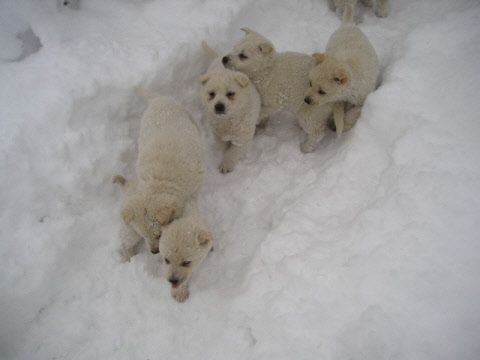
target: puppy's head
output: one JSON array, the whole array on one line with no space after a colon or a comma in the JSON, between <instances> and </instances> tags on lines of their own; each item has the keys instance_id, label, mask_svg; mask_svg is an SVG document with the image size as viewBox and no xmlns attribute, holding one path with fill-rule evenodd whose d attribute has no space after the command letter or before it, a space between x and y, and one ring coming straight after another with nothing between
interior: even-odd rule
<instances>
[{"instance_id":1,"label":"puppy's head","mask_svg":"<svg viewBox=\"0 0 480 360\"><path fill-rule=\"evenodd\" d=\"M315 58L316 64L311 70L309 75L310 81L310 85L305 95L304 102L309 105L322 104L330 102L343 100L348 94L351 84L351 79L352 79L350 67L345 63L337 60L327 55L317 53L312 56Z\"/></svg>"},{"instance_id":2,"label":"puppy's head","mask_svg":"<svg viewBox=\"0 0 480 360\"><path fill-rule=\"evenodd\" d=\"M189 218L181 218L174 221L165 228L160 243L160 251L162 255L165 268L165 277L171 284L172 288L176 289L181 285L187 283L193 271L205 258L212 248L213 242L213 235L210 231L199 226Z\"/></svg>"},{"instance_id":3,"label":"puppy's head","mask_svg":"<svg viewBox=\"0 0 480 360\"><path fill-rule=\"evenodd\" d=\"M271 66L275 52L274 45L266 38L253 30L246 28L240 29L245 32L246 36L238 42L231 53L222 58L222 62L226 68L240 71L248 75L251 75L258 71L263 70Z\"/></svg>"},{"instance_id":4,"label":"puppy's head","mask_svg":"<svg viewBox=\"0 0 480 360\"><path fill-rule=\"evenodd\" d=\"M125 203L121 212L121 216L126 225L132 226L136 232L144 238L150 251L155 254L159 252L159 240L162 233L162 227L168 224L176 215L178 207L175 200L161 194L157 194L148 192L139 192L129 197Z\"/></svg>"},{"instance_id":5,"label":"puppy's head","mask_svg":"<svg viewBox=\"0 0 480 360\"><path fill-rule=\"evenodd\" d=\"M219 117L226 116L235 113L235 110L246 105L249 100L247 87L251 84L249 78L244 74L234 71L225 69L217 72L209 73L205 74L200 77L200 81L202 85L201 92L202 101L207 110L211 113Z\"/></svg>"}]
</instances>

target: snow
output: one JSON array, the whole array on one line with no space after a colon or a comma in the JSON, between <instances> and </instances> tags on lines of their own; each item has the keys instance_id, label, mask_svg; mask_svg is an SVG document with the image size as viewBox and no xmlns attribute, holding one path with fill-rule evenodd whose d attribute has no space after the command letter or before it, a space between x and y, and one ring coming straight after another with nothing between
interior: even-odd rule
<instances>
[{"instance_id":1,"label":"snow","mask_svg":"<svg viewBox=\"0 0 480 360\"><path fill-rule=\"evenodd\" d=\"M280 51L321 52L340 21L326 1L250 0L225 1L83 0L78 10L58 7L56 0L0 1L0 176L1 188L0 359L463 359L480 359L480 143L478 58L480 54L480 3L475 0L392 0L389 17L381 19L359 4L360 27L376 47L382 66L382 85L368 98L357 126L339 139L331 132L313 154L302 154L298 147L304 136L291 114L280 114L255 136L253 145L232 174L222 175L217 170L221 157L207 128L200 101L198 78L209 64L200 44L203 39L220 52L228 53L243 35L239 28L246 26L265 34ZM119 252L120 192L109 182L113 173L133 177L139 121L146 104L132 89L138 86L176 97L202 125L208 175L201 194L201 207L214 226L215 249L192 277L190 298L184 305L174 302L159 259L144 248L128 263L123 263Z\"/></svg>"}]
</instances>

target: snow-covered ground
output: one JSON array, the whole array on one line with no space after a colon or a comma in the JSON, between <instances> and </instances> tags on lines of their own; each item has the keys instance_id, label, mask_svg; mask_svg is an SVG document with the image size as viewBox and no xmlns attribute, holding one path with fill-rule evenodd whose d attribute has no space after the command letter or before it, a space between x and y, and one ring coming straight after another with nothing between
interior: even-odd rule
<instances>
[{"instance_id":1,"label":"snow-covered ground","mask_svg":"<svg viewBox=\"0 0 480 360\"><path fill-rule=\"evenodd\" d=\"M233 173L223 176L216 170L221 157L209 133L200 105L198 79L209 63L200 46L201 39L226 54L243 35L239 28L247 25L271 39L279 51L322 52L330 35L341 22L326 1L256 0L181 0L83 0L79 10L57 9L57 0L4 0L0 2L0 169L1 195L0 234L0 359L431 359L480 359L480 71L480 3L476 0L392 0L389 18L378 19L372 11L358 5L360 25L378 52L382 67L382 85L367 101L357 127L337 140L332 132L313 154L302 154L298 147L304 136L291 115L282 113L257 134L252 147ZM201 196L201 206L212 223L216 237L215 249L192 278L190 299L182 305L173 300L158 256L143 250L127 264L121 261L118 233L121 225L119 190L109 182L115 172L133 177L139 119L147 104L132 91L136 85L178 98L202 124L208 174Z\"/></svg>"}]
</instances>

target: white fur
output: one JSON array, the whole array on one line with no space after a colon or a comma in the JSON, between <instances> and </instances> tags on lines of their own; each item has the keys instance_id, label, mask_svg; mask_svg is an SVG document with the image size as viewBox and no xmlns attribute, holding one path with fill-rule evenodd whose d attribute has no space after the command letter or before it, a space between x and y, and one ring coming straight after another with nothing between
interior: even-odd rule
<instances>
[{"instance_id":1,"label":"white fur","mask_svg":"<svg viewBox=\"0 0 480 360\"><path fill-rule=\"evenodd\" d=\"M227 149L220 167L222 173L232 172L239 159L246 153L254 135L256 126L259 122L259 117L261 105L260 96L256 88L246 75L237 71L225 69L218 54L204 42L203 47L213 62L205 74L199 78L202 85L200 95L205 108L211 129L218 140L226 145ZM224 111L219 111L218 106L224 106Z\"/></svg>"},{"instance_id":2,"label":"white fur","mask_svg":"<svg viewBox=\"0 0 480 360\"><path fill-rule=\"evenodd\" d=\"M327 105L332 106L334 116L334 120L338 135L354 126L360 114L363 104L369 93L375 90L379 71L379 62L374 49L368 39L353 22L353 0L345 5L344 20L339 29L334 32L328 42L325 54L313 54L316 64L310 72L310 86L305 95L305 101L314 113L314 108Z\"/></svg>"},{"instance_id":3,"label":"white fur","mask_svg":"<svg viewBox=\"0 0 480 360\"><path fill-rule=\"evenodd\" d=\"M375 12L378 17L387 17L388 15L388 0L376 0L376 3ZM343 16L346 2L348 0L333 0L336 11L338 15ZM365 6L369 7L373 7L374 4L374 0L360 0ZM355 5L357 1L358 0L353 0L353 5Z\"/></svg>"},{"instance_id":4,"label":"white fur","mask_svg":"<svg viewBox=\"0 0 480 360\"><path fill-rule=\"evenodd\" d=\"M160 242L160 251L163 257L166 278L172 285L172 295L178 302L183 302L189 297L189 290L188 283L192 273L205 258L212 249L213 243L213 236L208 223L198 210L194 201L191 201L185 207L184 216L174 221L165 227Z\"/></svg>"},{"instance_id":5,"label":"white fur","mask_svg":"<svg viewBox=\"0 0 480 360\"><path fill-rule=\"evenodd\" d=\"M309 80L308 75L315 62L311 56L294 52L277 53L272 43L263 36L256 32L247 28L242 28L247 35L237 43L231 53L224 57L224 65L228 68L243 72L252 80L261 96L261 109L260 118L262 123L266 122L267 117L281 110L285 110L297 114L301 108L305 92L308 88Z\"/></svg>"},{"instance_id":6,"label":"white fur","mask_svg":"<svg viewBox=\"0 0 480 360\"><path fill-rule=\"evenodd\" d=\"M202 159L202 152L199 129L192 116L172 99L143 91L139 90L150 102L142 117L140 133L138 140L138 157L136 166L137 180L128 181L120 175L113 176L113 182L120 184L123 190L123 208L121 214L127 228L123 232L123 241L125 256L127 260L134 254L134 246L144 237L148 248L154 253L158 253L158 240L162 232L162 228L172 220L181 216L185 202L195 194L202 184L205 176L205 169Z\"/></svg>"}]
</instances>

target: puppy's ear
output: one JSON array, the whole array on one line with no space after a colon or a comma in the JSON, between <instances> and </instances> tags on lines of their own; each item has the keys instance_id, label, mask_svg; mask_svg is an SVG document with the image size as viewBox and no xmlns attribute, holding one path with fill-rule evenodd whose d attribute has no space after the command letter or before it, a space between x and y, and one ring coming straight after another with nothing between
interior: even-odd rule
<instances>
[{"instance_id":1,"label":"puppy's ear","mask_svg":"<svg viewBox=\"0 0 480 360\"><path fill-rule=\"evenodd\" d=\"M245 75L241 73L235 75L235 79L242 87L246 87L249 83L250 82L249 78Z\"/></svg>"},{"instance_id":2,"label":"puppy's ear","mask_svg":"<svg viewBox=\"0 0 480 360\"><path fill-rule=\"evenodd\" d=\"M172 219L176 211L175 207L171 206L163 206L156 211L155 215L156 219L160 222L160 225L167 225Z\"/></svg>"},{"instance_id":3,"label":"puppy's ear","mask_svg":"<svg viewBox=\"0 0 480 360\"><path fill-rule=\"evenodd\" d=\"M249 28L245 27L242 28L240 30L246 33L247 35L253 33L257 33Z\"/></svg>"},{"instance_id":4,"label":"puppy's ear","mask_svg":"<svg viewBox=\"0 0 480 360\"><path fill-rule=\"evenodd\" d=\"M205 74L201 75L199 79L201 84L201 85L205 85L208 81L210 78L211 77L210 74Z\"/></svg>"},{"instance_id":5,"label":"puppy's ear","mask_svg":"<svg viewBox=\"0 0 480 360\"><path fill-rule=\"evenodd\" d=\"M112 178L112 183L117 184L121 184L119 185L124 186L127 182L127 181L123 176L119 175L114 175Z\"/></svg>"},{"instance_id":6,"label":"puppy's ear","mask_svg":"<svg viewBox=\"0 0 480 360\"><path fill-rule=\"evenodd\" d=\"M316 62L316 65L321 64L325 59L325 55L320 53L315 53L312 55Z\"/></svg>"},{"instance_id":7,"label":"puppy's ear","mask_svg":"<svg viewBox=\"0 0 480 360\"><path fill-rule=\"evenodd\" d=\"M259 48L263 55L266 55L271 53L274 49L273 45L270 43L266 42L259 45Z\"/></svg>"},{"instance_id":8,"label":"puppy's ear","mask_svg":"<svg viewBox=\"0 0 480 360\"><path fill-rule=\"evenodd\" d=\"M200 246L205 246L212 242L213 240L213 233L209 231L203 230L201 230L198 235L197 238L198 242Z\"/></svg>"},{"instance_id":9,"label":"puppy's ear","mask_svg":"<svg viewBox=\"0 0 480 360\"><path fill-rule=\"evenodd\" d=\"M349 72L347 69L343 68L340 68L336 70L333 75L333 81L339 85L343 85L347 84L350 78L349 76Z\"/></svg>"},{"instance_id":10,"label":"puppy's ear","mask_svg":"<svg viewBox=\"0 0 480 360\"><path fill-rule=\"evenodd\" d=\"M123 220L126 225L129 225L131 221L133 221L136 215L135 216L135 212L133 208L127 205L127 206L124 207L121 212L121 216Z\"/></svg>"}]
</instances>

